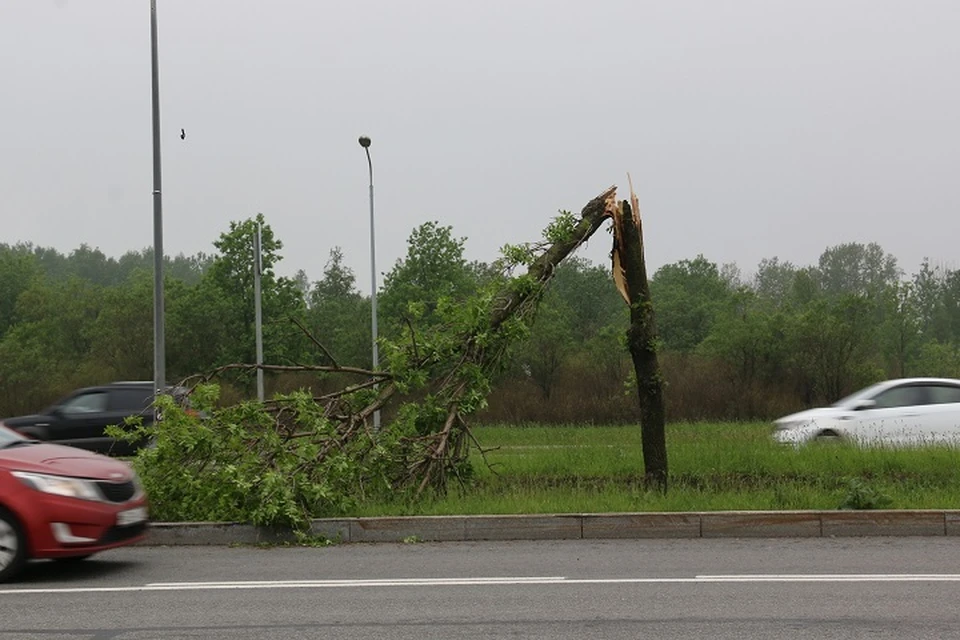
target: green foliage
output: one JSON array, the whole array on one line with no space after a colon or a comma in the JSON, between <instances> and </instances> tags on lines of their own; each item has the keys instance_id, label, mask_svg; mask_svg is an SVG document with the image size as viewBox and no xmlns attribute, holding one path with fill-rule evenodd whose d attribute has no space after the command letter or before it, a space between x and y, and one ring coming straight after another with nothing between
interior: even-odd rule
<instances>
[{"instance_id":1,"label":"green foliage","mask_svg":"<svg viewBox=\"0 0 960 640\"><path fill-rule=\"evenodd\" d=\"M0 243L0 338L16 321L15 311L18 298L30 285L33 279L39 275L39 266L35 257L28 249L22 245L11 246Z\"/></svg>"},{"instance_id":2,"label":"green foliage","mask_svg":"<svg viewBox=\"0 0 960 640\"><path fill-rule=\"evenodd\" d=\"M275 398L273 410L250 401L225 408L216 408L219 387L209 385L198 387L192 397L193 411L186 411L167 396L157 402L164 419L157 424L129 429L112 428L113 435L133 441L149 440L153 444L140 450L132 462L151 500L152 513L156 519L170 521L236 521L306 530L312 517L334 516L349 512L359 501L391 494L391 479L398 473L392 438L386 433L376 444L362 433L345 447L335 445L335 426L307 393L296 393Z\"/></svg>"},{"instance_id":3,"label":"green foliage","mask_svg":"<svg viewBox=\"0 0 960 640\"><path fill-rule=\"evenodd\" d=\"M901 273L896 260L892 255L885 253L881 247L875 243L865 245L858 243L847 243L828 248L820 257L818 269L822 289L826 295L846 295L869 296L882 292L886 287L895 285L898 281Z\"/></svg>"},{"instance_id":4,"label":"green foliage","mask_svg":"<svg viewBox=\"0 0 960 640\"><path fill-rule=\"evenodd\" d=\"M443 323L442 314L437 311L442 304L457 304L475 293L478 285L473 276L474 272L464 257L465 238L454 238L451 226L442 226L436 222L427 222L415 228L408 240L407 254L385 275L382 295L378 299L379 309L382 313L386 334L396 336L406 329L404 320L415 320L417 330Z\"/></svg>"},{"instance_id":5,"label":"green foliage","mask_svg":"<svg viewBox=\"0 0 960 640\"><path fill-rule=\"evenodd\" d=\"M884 509L889 508L892 504L892 500L889 496L882 493L859 478L855 478L850 480L847 486L847 491L839 507L842 510L861 510Z\"/></svg>"},{"instance_id":6,"label":"green foliage","mask_svg":"<svg viewBox=\"0 0 960 640\"><path fill-rule=\"evenodd\" d=\"M507 269L511 269L517 266L527 266L532 263L536 256L533 246L528 244L522 244L518 245L506 244L501 249L502 261L504 262Z\"/></svg>"},{"instance_id":7,"label":"green foliage","mask_svg":"<svg viewBox=\"0 0 960 640\"><path fill-rule=\"evenodd\" d=\"M917 370L922 371L927 375L939 377L960 378L960 346L955 344L932 341L922 345L916 364Z\"/></svg>"},{"instance_id":8,"label":"green foliage","mask_svg":"<svg viewBox=\"0 0 960 640\"><path fill-rule=\"evenodd\" d=\"M371 322L360 321L371 316L370 300L362 296L355 288L355 276L352 270L344 264L342 251L337 247L330 251L330 258L325 267L323 279L315 283L309 294L309 307L307 313L308 325L311 331L342 365L363 366L369 367L372 363L371 350Z\"/></svg>"},{"instance_id":9,"label":"green foliage","mask_svg":"<svg viewBox=\"0 0 960 640\"><path fill-rule=\"evenodd\" d=\"M656 309L658 330L666 348L687 351L694 349L707 337L721 312L733 293L721 276L716 264L708 261L701 255L693 260L685 260L662 267L655 273L650 283L651 297Z\"/></svg>"},{"instance_id":10,"label":"green foliage","mask_svg":"<svg viewBox=\"0 0 960 640\"><path fill-rule=\"evenodd\" d=\"M551 244L571 240L578 221L570 211L559 211L559 215L553 219L544 232L544 239Z\"/></svg>"},{"instance_id":11,"label":"green foliage","mask_svg":"<svg viewBox=\"0 0 960 640\"><path fill-rule=\"evenodd\" d=\"M216 301L219 314L217 339L205 350L215 365L237 362L255 362L254 243L258 224L262 225L261 262L261 285L264 326L264 357L267 362L283 362L300 361L307 348L306 338L288 321L291 316L303 320L306 307L301 291L294 280L276 275L275 266L281 259L282 242L276 237L262 214L239 222L231 222L229 228L214 244L218 251L200 285L203 295Z\"/></svg>"},{"instance_id":12,"label":"green foliage","mask_svg":"<svg viewBox=\"0 0 960 640\"><path fill-rule=\"evenodd\" d=\"M874 310L869 301L861 296L848 295L832 300L818 300L812 303L790 323L788 342L792 358L809 398L830 401L841 398L846 390L862 387L883 377L883 372L874 365L871 357L876 349L876 324L870 321Z\"/></svg>"},{"instance_id":13,"label":"green foliage","mask_svg":"<svg viewBox=\"0 0 960 640\"><path fill-rule=\"evenodd\" d=\"M783 308L792 299L795 280L797 276L797 269L791 262L781 262L777 256L770 259L763 259L759 264L754 278L753 289L756 293L758 300L767 306L775 308Z\"/></svg>"}]
</instances>

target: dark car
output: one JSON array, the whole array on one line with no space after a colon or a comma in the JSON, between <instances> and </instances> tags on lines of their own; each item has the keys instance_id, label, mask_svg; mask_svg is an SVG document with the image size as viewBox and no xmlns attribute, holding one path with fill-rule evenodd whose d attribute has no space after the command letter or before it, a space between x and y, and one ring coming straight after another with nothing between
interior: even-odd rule
<instances>
[{"instance_id":1,"label":"dark car","mask_svg":"<svg viewBox=\"0 0 960 640\"><path fill-rule=\"evenodd\" d=\"M104 434L106 427L112 425L123 425L127 417L141 416L144 424L150 424L153 420L153 382L116 382L105 385L79 389L38 414L4 419L0 424L21 434L28 438L71 446L95 452L113 455L131 455L143 444L118 441ZM181 399L185 398L185 390L179 387L171 387L166 391Z\"/></svg>"},{"instance_id":2,"label":"dark car","mask_svg":"<svg viewBox=\"0 0 960 640\"><path fill-rule=\"evenodd\" d=\"M0 582L12 578L28 559L80 560L96 553L142 540L146 534L148 513L146 497L133 470L124 462L74 448L29 440L0 426Z\"/></svg>"}]
</instances>

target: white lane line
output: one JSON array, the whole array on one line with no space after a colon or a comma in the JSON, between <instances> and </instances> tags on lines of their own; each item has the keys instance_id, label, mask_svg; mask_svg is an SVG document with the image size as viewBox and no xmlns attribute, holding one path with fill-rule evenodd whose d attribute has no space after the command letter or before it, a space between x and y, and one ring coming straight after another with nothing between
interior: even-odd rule
<instances>
[{"instance_id":1,"label":"white lane line","mask_svg":"<svg viewBox=\"0 0 960 640\"><path fill-rule=\"evenodd\" d=\"M581 579L560 577L494 577L415 579L347 580L253 581L155 583L129 586L1 589L0 595L55 594L224 590L330 588L382 588L428 586L552 585L557 584L581 585L660 584L708 584L712 583L817 582L960 582L960 574L767 574L761 575L700 575L692 577L660 578L585 578Z\"/></svg>"},{"instance_id":2,"label":"white lane line","mask_svg":"<svg viewBox=\"0 0 960 640\"><path fill-rule=\"evenodd\" d=\"M440 586L448 584L461 584L468 580L471 584L483 584L488 583L503 584L507 580L511 584L516 584L540 581L563 581L567 578L557 576L555 577L482 577L460 578L411 578L387 579L301 580L253 581L178 582L147 583L148 587L232 586L236 585L263 586L268 587L277 585L342 586L375 586L388 585L392 586L413 585L423 585Z\"/></svg>"},{"instance_id":3,"label":"white lane line","mask_svg":"<svg viewBox=\"0 0 960 640\"><path fill-rule=\"evenodd\" d=\"M960 575L954 574L775 574L771 575L763 574L755 575L698 575L697 579L706 582L861 582L866 581L873 582L896 581L903 582L932 581L960 581Z\"/></svg>"}]
</instances>

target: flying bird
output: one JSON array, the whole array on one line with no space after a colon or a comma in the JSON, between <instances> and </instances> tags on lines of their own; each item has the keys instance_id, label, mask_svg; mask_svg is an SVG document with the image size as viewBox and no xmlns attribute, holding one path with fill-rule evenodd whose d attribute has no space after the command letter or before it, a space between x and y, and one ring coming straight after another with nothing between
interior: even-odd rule
<instances>
[{"instance_id":1,"label":"flying bird","mask_svg":"<svg viewBox=\"0 0 960 640\"><path fill-rule=\"evenodd\" d=\"M181 140L185 140L186 134L185 136L185 131L182 127L181 130L180 136Z\"/></svg>"}]
</instances>

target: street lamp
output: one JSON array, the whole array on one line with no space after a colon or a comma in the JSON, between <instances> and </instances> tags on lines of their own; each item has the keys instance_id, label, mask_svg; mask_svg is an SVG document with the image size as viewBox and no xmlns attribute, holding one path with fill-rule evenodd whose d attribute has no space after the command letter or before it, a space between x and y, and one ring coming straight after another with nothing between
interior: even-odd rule
<instances>
[{"instance_id":1,"label":"street lamp","mask_svg":"<svg viewBox=\"0 0 960 640\"><path fill-rule=\"evenodd\" d=\"M374 198L373 169L369 148L371 144L371 138L362 135L359 139L360 146L364 148L368 162L369 176L370 235L371 285L372 323L372 368L375 372L379 367L378 344L377 297L377 282L375 254ZM378 431L380 427L380 409L374 411L373 420L374 431Z\"/></svg>"},{"instance_id":2,"label":"street lamp","mask_svg":"<svg viewBox=\"0 0 960 640\"><path fill-rule=\"evenodd\" d=\"M156 0L150 1L151 32L152 100L153 175L153 213L154 255L154 396L158 396L164 392L166 387L165 372L164 290L163 265L162 201L161 188L160 119L157 19Z\"/></svg>"}]
</instances>

